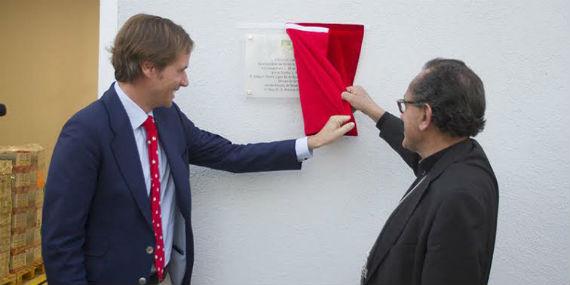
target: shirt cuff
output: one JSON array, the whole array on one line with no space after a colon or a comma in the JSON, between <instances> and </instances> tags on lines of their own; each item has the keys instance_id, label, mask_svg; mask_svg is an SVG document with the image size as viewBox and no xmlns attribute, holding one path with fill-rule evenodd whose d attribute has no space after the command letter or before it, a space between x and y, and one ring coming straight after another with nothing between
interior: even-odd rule
<instances>
[{"instance_id":1,"label":"shirt cuff","mask_svg":"<svg viewBox=\"0 0 570 285\"><path fill-rule=\"evenodd\" d=\"M311 150L309 150L308 143L308 137L304 137L302 138L296 139L295 144L295 149L298 162L301 162L310 158L314 155L313 154Z\"/></svg>"}]
</instances>

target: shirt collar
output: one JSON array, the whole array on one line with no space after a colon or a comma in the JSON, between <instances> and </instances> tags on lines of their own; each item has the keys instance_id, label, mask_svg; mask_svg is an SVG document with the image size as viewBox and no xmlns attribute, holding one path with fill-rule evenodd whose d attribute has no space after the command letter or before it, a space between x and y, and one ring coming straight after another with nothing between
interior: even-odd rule
<instances>
[{"instance_id":1,"label":"shirt collar","mask_svg":"<svg viewBox=\"0 0 570 285\"><path fill-rule=\"evenodd\" d=\"M153 116L153 112L145 113L143 109L139 106L122 90L117 82L114 83L114 88L122 104L125 109L130 122L133 129L134 130L142 125L149 115Z\"/></svg>"},{"instance_id":2,"label":"shirt collar","mask_svg":"<svg viewBox=\"0 0 570 285\"><path fill-rule=\"evenodd\" d=\"M446 153L456 145L460 144L461 143L457 143L437 152L437 153L431 155L424 159L419 162L418 167L416 174L417 177L423 176L429 172L433 167L444 155Z\"/></svg>"}]
</instances>

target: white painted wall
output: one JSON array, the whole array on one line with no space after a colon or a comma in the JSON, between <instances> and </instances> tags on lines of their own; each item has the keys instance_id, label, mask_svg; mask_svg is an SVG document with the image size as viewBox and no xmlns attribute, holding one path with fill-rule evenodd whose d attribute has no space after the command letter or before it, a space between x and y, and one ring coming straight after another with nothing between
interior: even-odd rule
<instances>
[{"instance_id":1,"label":"white painted wall","mask_svg":"<svg viewBox=\"0 0 570 285\"><path fill-rule=\"evenodd\" d=\"M99 35L98 84L98 97L100 97L109 87L112 82L114 82L114 70L111 61L110 48L111 48L116 34L118 30L117 28L118 24L118 0L100 0L100 8L99 13L100 17L99 30Z\"/></svg>"},{"instance_id":2,"label":"white painted wall","mask_svg":"<svg viewBox=\"0 0 570 285\"><path fill-rule=\"evenodd\" d=\"M187 115L200 127L221 134L240 143L298 137L303 135L300 103L294 99L247 99L243 94L242 32L235 27L240 23L269 23L294 21L366 23L364 46L356 80L367 88L375 99L392 112L397 112L395 100L401 97L409 82L426 61L436 56L464 59L482 78L487 90L487 128L478 138L486 150L500 183L500 211L496 246L490 284L570 284L570 185L568 178L570 171L570 138L568 134L570 103L570 2L562 0L528 1L408 1L362 0L218 1L133 1L119 0L118 5L119 26L131 15L144 12L167 17L184 26L197 44L190 63L190 87L180 91L176 100ZM196 239L196 262L193 284L252 285L326 285L357 284L364 259L385 221L412 180L412 174L384 142L379 139L374 124L361 114L356 115L361 136L354 138L345 138L337 144L316 152L313 159L305 163L302 171L237 175L201 168L192 167L193 221Z\"/></svg>"}]
</instances>

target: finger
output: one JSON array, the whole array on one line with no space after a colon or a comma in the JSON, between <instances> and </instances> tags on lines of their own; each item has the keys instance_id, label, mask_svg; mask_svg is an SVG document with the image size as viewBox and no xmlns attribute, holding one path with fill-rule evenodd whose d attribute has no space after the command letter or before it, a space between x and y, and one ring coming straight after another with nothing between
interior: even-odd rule
<instances>
[{"instance_id":1,"label":"finger","mask_svg":"<svg viewBox=\"0 0 570 285\"><path fill-rule=\"evenodd\" d=\"M345 91L346 92L342 92L341 95L342 99L348 101L347 99L351 97L349 96L353 96L354 95L350 93Z\"/></svg>"},{"instance_id":2,"label":"finger","mask_svg":"<svg viewBox=\"0 0 570 285\"><path fill-rule=\"evenodd\" d=\"M365 91L362 86L360 86L354 85L352 91L353 94L361 94L365 93Z\"/></svg>"},{"instance_id":3,"label":"finger","mask_svg":"<svg viewBox=\"0 0 570 285\"><path fill-rule=\"evenodd\" d=\"M330 120L334 121L341 125L348 121L351 117L347 115L334 115L330 117Z\"/></svg>"},{"instance_id":4,"label":"finger","mask_svg":"<svg viewBox=\"0 0 570 285\"><path fill-rule=\"evenodd\" d=\"M346 87L346 89L348 92L352 92L352 91L354 87L355 86L350 86Z\"/></svg>"},{"instance_id":5,"label":"finger","mask_svg":"<svg viewBox=\"0 0 570 285\"><path fill-rule=\"evenodd\" d=\"M346 124L345 124L338 129L338 132L343 135L350 131L351 130L355 127L355 123L354 122L350 122Z\"/></svg>"}]
</instances>

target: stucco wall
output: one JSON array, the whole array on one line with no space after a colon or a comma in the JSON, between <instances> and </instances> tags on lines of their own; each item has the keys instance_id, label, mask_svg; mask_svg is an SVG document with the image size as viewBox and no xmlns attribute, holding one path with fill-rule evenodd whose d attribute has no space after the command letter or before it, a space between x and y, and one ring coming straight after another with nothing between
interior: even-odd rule
<instances>
[{"instance_id":1,"label":"stucco wall","mask_svg":"<svg viewBox=\"0 0 570 285\"><path fill-rule=\"evenodd\" d=\"M300 104L296 99L246 98L243 92L243 33L236 26L241 23L277 23L291 21L362 23L366 25L364 44L356 81L367 88L375 99L393 113L397 112L395 100L401 98L409 82L426 61L434 57L461 58L483 78L487 94L487 127L477 138L486 149L500 184L500 208L496 247L490 284L570 284L570 184L567 178L570 173L570 137L567 133L570 89L570 3L562 0L534 1L347 1L329 0L299 1L124 1L118 1L118 25L135 13L144 12L168 17L185 27L197 44L190 61L190 86L178 92L177 102L188 116L200 127L223 135L239 143L301 137L303 133ZM304 164L303 171L236 175L197 167L192 167L193 221L196 243L196 259L193 284L265 284L326 285L357 284L364 259L387 218L413 179L412 173L379 137L373 123L361 114L356 114L360 136L343 140L332 146L316 151L314 158Z\"/></svg>"}]
</instances>

